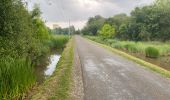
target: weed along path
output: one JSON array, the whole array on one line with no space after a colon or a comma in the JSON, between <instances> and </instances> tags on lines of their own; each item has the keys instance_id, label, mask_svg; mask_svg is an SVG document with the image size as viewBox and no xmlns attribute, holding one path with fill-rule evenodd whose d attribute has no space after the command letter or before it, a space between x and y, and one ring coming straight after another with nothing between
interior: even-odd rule
<instances>
[{"instance_id":1,"label":"weed along path","mask_svg":"<svg viewBox=\"0 0 170 100\"><path fill-rule=\"evenodd\" d=\"M170 80L165 78L160 75L156 73L146 69L140 65L138 64L111 52L91 42L79 36L76 36L75 39L76 44L76 48L78 52L82 66L83 79L84 87L84 99L87 100L169 100L170 98Z\"/></svg>"}]
</instances>

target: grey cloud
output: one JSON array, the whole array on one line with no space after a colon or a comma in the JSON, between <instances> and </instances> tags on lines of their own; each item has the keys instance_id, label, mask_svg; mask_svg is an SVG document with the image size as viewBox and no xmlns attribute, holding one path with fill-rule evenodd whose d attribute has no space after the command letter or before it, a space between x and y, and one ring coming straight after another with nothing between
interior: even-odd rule
<instances>
[{"instance_id":1,"label":"grey cloud","mask_svg":"<svg viewBox=\"0 0 170 100\"><path fill-rule=\"evenodd\" d=\"M39 3L40 5L40 7L43 13L42 17L46 20L50 22L57 22L55 21L62 22L66 22L70 19L72 22L77 21L84 21L88 19L89 17L97 15L102 15L103 17L107 17L112 16L119 13L125 13L129 14L131 10L135 8L137 6L146 5L144 4L149 4L155 0L29 0L29 8L31 8L34 3Z\"/></svg>"}]
</instances>

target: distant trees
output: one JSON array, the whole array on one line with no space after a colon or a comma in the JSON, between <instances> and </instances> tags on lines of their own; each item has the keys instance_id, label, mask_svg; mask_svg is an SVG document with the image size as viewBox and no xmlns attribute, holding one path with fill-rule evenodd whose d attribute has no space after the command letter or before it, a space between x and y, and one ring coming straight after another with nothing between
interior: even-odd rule
<instances>
[{"instance_id":1,"label":"distant trees","mask_svg":"<svg viewBox=\"0 0 170 100\"><path fill-rule=\"evenodd\" d=\"M100 30L104 23L106 23L110 25L115 27L116 33L116 38L124 40L143 41L155 41L153 40L165 41L170 40L170 5L170 1L168 0L157 0L154 4L142 7L137 7L132 11L130 16L128 16L125 14L119 14L109 18L103 18L103 19L102 23L97 23L96 21L90 21L93 19L89 19L88 23L87 24L82 31L84 32L82 33L88 34L95 33L92 35L97 35L97 31ZM100 27L96 27L94 28L90 27L90 25L100 26Z\"/></svg>"},{"instance_id":2,"label":"distant trees","mask_svg":"<svg viewBox=\"0 0 170 100\"><path fill-rule=\"evenodd\" d=\"M129 22L130 18L130 16L129 18L126 14L122 13L123 14L118 14L114 16L107 19L106 20L107 23L111 25L116 27L117 28L121 27L119 26L125 23Z\"/></svg>"},{"instance_id":3,"label":"distant trees","mask_svg":"<svg viewBox=\"0 0 170 100\"><path fill-rule=\"evenodd\" d=\"M78 29L79 30L76 30L74 34L80 35L81 33L82 32Z\"/></svg>"},{"instance_id":4,"label":"distant trees","mask_svg":"<svg viewBox=\"0 0 170 100\"><path fill-rule=\"evenodd\" d=\"M105 21L106 20L102 17L98 15L97 16L89 18L88 22L87 23L87 24L82 31L83 34L93 35L97 35L98 30L104 25Z\"/></svg>"},{"instance_id":5,"label":"distant trees","mask_svg":"<svg viewBox=\"0 0 170 100\"><path fill-rule=\"evenodd\" d=\"M59 34L60 36L60 34L64 35L68 35L69 33L69 27L65 28L58 27L60 28L53 29L52 33L55 34ZM70 34L75 34L76 31L74 26L70 26Z\"/></svg>"}]
</instances>

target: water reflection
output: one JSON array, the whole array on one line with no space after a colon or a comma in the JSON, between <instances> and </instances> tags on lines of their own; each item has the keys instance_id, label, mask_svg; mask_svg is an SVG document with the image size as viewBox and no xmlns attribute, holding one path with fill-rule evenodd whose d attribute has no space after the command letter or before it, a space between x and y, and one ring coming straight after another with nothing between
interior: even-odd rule
<instances>
[{"instance_id":1,"label":"water reflection","mask_svg":"<svg viewBox=\"0 0 170 100\"><path fill-rule=\"evenodd\" d=\"M49 65L48 65L46 70L44 72L45 76L51 76L55 70L57 64L61 56L59 55L51 55L50 60L50 61Z\"/></svg>"},{"instance_id":2,"label":"water reflection","mask_svg":"<svg viewBox=\"0 0 170 100\"><path fill-rule=\"evenodd\" d=\"M60 53L61 55L61 51L57 50L59 51L51 51L49 55L42 57L41 57L40 61L36 67L35 68L35 73L37 81L38 85L39 84L43 83L46 78L52 75L55 70L56 70L57 64L61 56Z\"/></svg>"}]
</instances>

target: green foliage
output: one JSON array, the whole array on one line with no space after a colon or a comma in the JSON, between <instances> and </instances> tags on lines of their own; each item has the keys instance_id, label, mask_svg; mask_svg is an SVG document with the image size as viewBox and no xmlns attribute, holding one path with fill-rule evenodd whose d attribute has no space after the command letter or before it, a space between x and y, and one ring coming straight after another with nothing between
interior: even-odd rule
<instances>
[{"instance_id":1,"label":"green foliage","mask_svg":"<svg viewBox=\"0 0 170 100\"><path fill-rule=\"evenodd\" d=\"M113 39L107 39L105 40L110 46L112 43L116 43L117 41Z\"/></svg>"},{"instance_id":2,"label":"green foliage","mask_svg":"<svg viewBox=\"0 0 170 100\"><path fill-rule=\"evenodd\" d=\"M111 46L111 47L123 50L127 50L129 52L136 53L140 53L145 55L145 52L146 48L151 47L157 48L158 52L159 50L159 55L162 56L169 56L170 54L170 43L166 42L168 43L156 42L139 42L127 41L123 41L112 39L106 39L103 41L104 40L99 37L93 36L94 37L90 36L86 36L88 39L104 44Z\"/></svg>"},{"instance_id":3,"label":"green foliage","mask_svg":"<svg viewBox=\"0 0 170 100\"><path fill-rule=\"evenodd\" d=\"M97 35L98 30L101 29L101 28L103 25L105 21L106 20L102 17L98 15L97 16L89 18L89 19L86 26L85 26L83 30L82 28L82 33L86 35Z\"/></svg>"},{"instance_id":4,"label":"green foliage","mask_svg":"<svg viewBox=\"0 0 170 100\"><path fill-rule=\"evenodd\" d=\"M35 3L33 11L31 11L31 15L32 19L36 19L41 17L41 12L39 8L39 6L40 5L36 4Z\"/></svg>"},{"instance_id":5,"label":"green foliage","mask_svg":"<svg viewBox=\"0 0 170 100\"><path fill-rule=\"evenodd\" d=\"M33 66L31 65L31 61L24 58L25 59L19 59L13 60L15 59L5 60L0 60L0 99L8 100L15 99L17 100L23 96L23 92L28 91L29 87L31 87L35 82L35 77L33 73Z\"/></svg>"},{"instance_id":6,"label":"green foliage","mask_svg":"<svg viewBox=\"0 0 170 100\"><path fill-rule=\"evenodd\" d=\"M77 30L76 30L74 34L81 35L81 31L79 29Z\"/></svg>"},{"instance_id":7,"label":"green foliage","mask_svg":"<svg viewBox=\"0 0 170 100\"><path fill-rule=\"evenodd\" d=\"M51 36L49 45L51 49L52 48L59 48L57 49L61 48L64 48L66 43L68 42L69 38L69 36L63 35L55 35Z\"/></svg>"},{"instance_id":8,"label":"green foliage","mask_svg":"<svg viewBox=\"0 0 170 100\"><path fill-rule=\"evenodd\" d=\"M134 43L130 43L128 44L127 44L124 46L126 49L127 50L130 52L138 52L137 46L135 45L138 45Z\"/></svg>"},{"instance_id":9,"label":"green foliage","mask_svg":"<svg viewBox=\"0 0 170 100\"><path fill-rule=\"evenodd\" d=\"M53 29L52 32L53 34L60 35L69 35L69 26L68 28L64 28L58 27L60 28ZM70 26L70 34L75 34L76 30L75 32L75 27L74 26Z\"/></svg>"},{"instance_id":10,"label":"green foliage","mask_svg":"<svg viewBox=\"0 0 170 100\"><path fill-rule=\"evenodd\" d=\"M48 40L50 37L50 35L47 28L44 23L40 18L35 18L37 19L33 19L34 31L35 29L34 37L42 42Z\"/></svg>"},{"instance_id":11,"label":"green foliage","mask_svg":"<svg viewBox=\"0 0 170 100\"><path fill-rule=\"evenodd\" d=\"M101 29L99 32L101 34L99 35L103 37L102 38L106 39L107 38L111 38L115 36L115 29L111 26L109 24L105 24Z\"/></svg>"},{"instance_id":12,"label":"green foliage","mask_svg":"<svg viewBox=\"0 0 170 100\"><path fill-rule=\"evenodd\" d=\"M154 58L158 58L160 54L158 49L153 47L147 47L145 51L146 57Z\"/></svg>"},{"instance_id":13,"label":"green foliage","mask_svg":"<svg viewBox=\"0 0 170 100\"><path fill-rule=\"evenodd\" d=\"M41 99L50 100L67 100L71 98L70 92L72 88L72 82L73 82L72 78L72 74L73 74L72 70L74 63L74 42L72 38L67 44L66 47L63 52L61 56L60 60L57 65L57 68L53 75L48 79L47 79L43 85L41 85L38 91L35 91L35 95L34 93L31 99L32 100L43 100ZM48 95L45 94L49 93L48 94Z\"/></svg>"},{"instance_id":14,"label":"green foliage","mask_svg":"<svg viewBox=\"0 0 170 100\"><path fill-rule=\"evenodd\" d=\"M14 57L25 56L28 51L27 47L28 48L30 48L31 44L29 44L30 40L31 42L32 30L30 26L32 23L31 18L28 12L25 7L24 7L22 2L19 0L10 0L4 1L6 0L1 0L0 3L0 44L1 42L0 46L3 51L0 51L1 58L2 57L9 56Z\"/></svg>"},{"instance_id":15,"label":"green foliage","mask_svg":"<svg viewBox=\"0 0 170 100\"><path fill-rule=\"evenodd\" d=\"M4 99L8 100L15 99L13 100L23 99L19 97L23 97L25 92L26 93L29 88L34 84L36 80L34 76L33 69L34 66L31 64L36 64L39 60L42 57L48 53L52 47L61 48L65 45L69 38L60 37L54 36L50 36L52 35L48 32L51 32L45 25L40 16L41 12L38 6L36 5L33 10L34 11L29 12L26 8L25 6L25 2L21 0L0 0L0 99ZM54 44L51 48L50 42ZM25 59L30 58L29 61Z\"/></svg>"},{"instance_id":16,"label":"green foliage","mask_svg":"<svg viewBox=\"0 0 170 100\"><path fill-rule=\"evenodd\" d=\"M121 43L117 42L118 43L113 43L112 42L111 47L119 49L124 49L124 47Z\"/></svg>"},{"instance_id":17,"label":"green foliage","mask_svg":"<svg viewBox=\"0 0 170 100\"><path fill-rule=\"evenodd\" d=\"M104 23L107 23L114 27L116 32L116 38L123 40L138 41L162 41L164 42L170 40L170 5L170 1L168 0L156 0L153 4L141 7L137 7L132 11L130 16L128 16L125 14L119 14L112 17L108 18L105 19ZM96 29L98 32L101 28L102 27L97 27L93 28L89 26L91 25L100 26L102 25L103 27L103 23L97 23L95 19L95 21L90 21L93 19L89 19L87 24L82 31L83 31L84 34L87 34L96 33ZM98 34L94 34L92 35L96 35ZM92 22L94 23L89 23Z\"/></svg>"},{"instance_id":18,"label":"green foliage","mask_svg":"<svg viewBox=\"0 0 170 100\"><path fill-rule=\"evenodd\" d=\"M118 30L121 25L124 24L128 23L130 20L130 16L129 18L126 14L122 13L123 14L118 14L114 16L107 19L106 18L106 23L111 24L109 25L115 26L117 34L119 31Z\"/></svg>"},{"instance_id":19,"label":"green foliage","mask_svg":"<svg viewBox=\"0 0 170 100\"><path fill-rule=\"evenodd\" d=\"M143 66L148 69L158 73L165 77L170 78L170 71L168 71L156 65L152 64L140 59L130 55L126 53L119 50L117 50L108 46L101 44L96 43L99 45L109 50L122 56L127 58L128 59L133 61Z\"/></svg>"}]
</instances>

